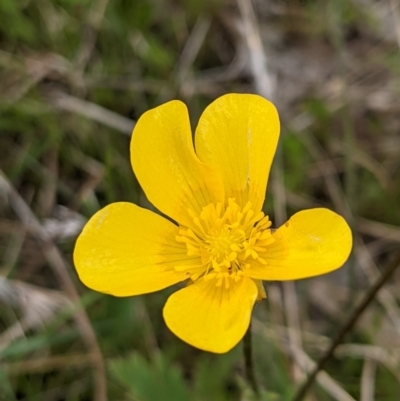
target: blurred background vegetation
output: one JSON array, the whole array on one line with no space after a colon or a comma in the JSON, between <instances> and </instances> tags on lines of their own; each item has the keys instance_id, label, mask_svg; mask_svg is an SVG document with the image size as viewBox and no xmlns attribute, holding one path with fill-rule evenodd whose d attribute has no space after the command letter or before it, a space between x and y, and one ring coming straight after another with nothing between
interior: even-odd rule
<instances>
[{"instance_id":1,"label":"blurred background vegetation","mask_svg":"<svg viewBox=\"0 0 400 401\"><path fill-rule=\"evenodd\" d=\"M294 283L266 283L268 299L256 305L253 322L256 377L263 389L262 400L289 400L351 311L400 248L400 9L398 0L229 0L0 0L0 401L115 401L219 401L255 399L245 379L241 344L225 356L196 351L173 336L166 328L160 311L171 290L134 298L118 299L89 291L78 281L71 259L74 242L85 221L100 208L113 201L129 201L151 208L133 175L129 160L129 136L135 120L146 110L171 99L180 98L189 106L193 127L205 106L221 94L232 92L259 93L273 100L281 113L282 134L264 209L278 225L297 210L323 205L345 216L354 231L354 252L345 267L333 274ZM400 397L400 272L394 274L326 366L307 399L311 401L398 401Z\"/></svg>"}]
</instances>

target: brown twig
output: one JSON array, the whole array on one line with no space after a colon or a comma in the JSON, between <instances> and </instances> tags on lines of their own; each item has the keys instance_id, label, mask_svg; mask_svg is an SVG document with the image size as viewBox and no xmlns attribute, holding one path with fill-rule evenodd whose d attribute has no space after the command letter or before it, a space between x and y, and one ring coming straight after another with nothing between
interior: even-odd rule
<instances>
[{"instance_id":1,"label":"brown twig","mask_svg":"<svg viewBox=\"0 0 400 401\"><path fill-rule=\"evenodd\" d=\"M358 263L362 268L371 286L379 278L381 274L363 240L360 236L356 236L355 241L356 246L354 254ZM388 317L396 331L400 336L400 313L395 296L387 288L383 288L377 295L377 299L381 304L385 310Z\"/></svg>"},{"instance_id":2,"label":"brown twig","mask_svg":"<svg viewBox=\"0 0 400 401\"><path fill-rule=\"evenodd\" d=\"M26 227L28 232L30 232L40 244L45 257L54 272L67 296L74 304L79 305L80 300L79 296L69 272L69 268L66 262L48 234L41 225L29 207L18 193L14 189L0 169L0 190L5 193L11 206L17 215ZM94 331L90 321L87 315L83 309L77 308L74 318L90 353L93 357L92 361L94 369L94 401L107 401L107 391L105 369L104 363L100 348Z\"/></svg>"},{"instance_id":3,"label":"brown twig","mask_svg":"<svg viewBox=\"0 0 400 401\"><path fill-rule=\"evenodd\" d=\"M331 358L339 344L340 344L346 335L353 327L361 315L373 300L378 292L398 267L400 264L400 253L399 253L392 264L391 264L365 295L362 301L349 317L343 325L328 349L318 363L303 385L299 388L292 401L301 401L313 384L317 375L320 371Z\"/></svg>"},{"instance_id":4,"label":"brown twig","mask_svg":"<svg viewBox=\"0 0 400 401\"><path fill-rule=\"evenodd\" d=\"M338 401L356 401L342 386L335 380L324 371L321 371L317 378L318 384L333 398ZM304 350L291 346L289 352L292 356L298 365L302 367L305 372L311 372L315 368L316 364Z\"/></svg>"},{"instance_id":5,"label":"brown twig","mask_svg":"<svg viewBox=\"0 0 400 401\"><path fill-rule=\"evenodd\" d=\"M289 355L304 372L311 372L314 368L316 364L308 354L301 348L297 348L295 344L289 345L289 331L292 330L282 326L268 325L256 319L253 319L253 324L256 331L265 337L268 342L272 342L287 355ZM332 399L339 401L356 401L350 394L346 392L344 388L326 372L322 371L317 377L318 384L330 395ZM312 333L305 332L305 337L308 337L309 345L315 346L317 343L324 344L327 339Z\"/></svg>"}]
</instances>

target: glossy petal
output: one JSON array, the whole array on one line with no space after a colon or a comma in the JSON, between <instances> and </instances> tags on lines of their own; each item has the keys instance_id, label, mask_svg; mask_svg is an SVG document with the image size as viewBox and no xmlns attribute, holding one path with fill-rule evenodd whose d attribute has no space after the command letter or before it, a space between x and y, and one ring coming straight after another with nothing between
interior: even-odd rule
<instances>
[{"instance_id":1,"label":"glossy petal","mask_svg":"<svg viewBox=\"0 0 400 401\"><path fill-rule=\"evenodd\" d=\"M280 126L278 114L273 104L258 95L244 94L228 94L217 99L206 108L199 121L196 131L195 139L197 156L204 162L216 165L220 169L223 177L226 198L235 198L239 204L244 206L249 200L253 205L253 209L257 211L261 210L265 195L268 176L278 141Z\"/></svg>"},{"instance_id":2,"label":"glossy petal","mask_svg":"<svg viewBox=\"0 0 400 401\"><path fill-rule=\"evenodd\" d=\"M177 228L174 224L154 213L130 203L112 203L98 212L88 221L76 243L74 253L74 261L79 277L84 284L95 290L117 296L129 296L147 293L159 290L181 281L187 278L183 272L177 272L173 267L180 264L189 264L193 261L188 259L186 248L175 241Z\"/></svg>"},{"instance_id":3,"label":"glossy petal","mask_svg":"<svg viewBox=\"0 0 400 401\"><path fill-rule=\"evenodd\" d=\"M171 295L164 308L164 318L169 329L184 341L200 349L217 353L223 353L228 351L232 348L241 340L249 326L252 309L258 294L257 287L253 280L244 277L236 283L230 279L231 285L226 289L224 284L218 287L215 279L208 280L200 279L193 284Z\"/></svg>"},{"instance_id":4,"label":"glossy petal","mask_svg":"<svg viewBox=\"0 0 400 401\"><path fill-rule=\"evenodd\" d=\"M254 262L246 274L251 277L264 280L294 280L324 274L341 267L347 259L350 253L352 245L352 235L349 227L344 219L337 214L327 209L317 208L302 211L294 215L273 234L277 241L268 247L266 252L261 255L267 262L266 266Z\"/></svg>"},{"instance_id":5,"label":"glossy petal","mask_svg":"<svg viewBox=\"0 0 400 401\"><path fill-rule=\"evenodd\" d=\"M223 201L224 197L223 187L220 175L215 167L201 163L194 152L189 119L186 106L181 101L172 101L148 111L141 116L134 129L131 144L131 162L135 173L143 189L151 203L164 213L179 223L189 226L193 223L188 213L189 208L198 215L204 206L212 202Z\"/></svg>"}]
</instances>

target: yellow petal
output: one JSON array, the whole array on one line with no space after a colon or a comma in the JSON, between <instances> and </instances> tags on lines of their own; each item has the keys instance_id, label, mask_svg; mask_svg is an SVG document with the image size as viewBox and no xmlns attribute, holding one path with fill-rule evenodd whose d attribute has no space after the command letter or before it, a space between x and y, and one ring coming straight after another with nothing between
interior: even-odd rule
<instances>
[{"instance_id":1,"label":"yellow petal","mask_svg":"<svg viewBox=\"0 0 400 401\"><path fill-rule=\"evenodd\" d=\"M189 119L186 106L181 101L172 101L162 105L143 114L138 121L133 131L131 143L131 162L135 173L143 189L151 203L164 213L176 221L187 226L192 226L192 219L188 213L188 208L198 215L204 206L212 202L222 202L224 198L222 182L219 173L215 167L201 163L194 152Z\"/></svg>"},{"instance_id":2,"label":"yellow petal","mask_svg":"<svg viewBox=\"0 0 400 401\"><path fill-rule=\"evenodd\" d=\"M278 114L273 104L258 95L246 94L229 94L219 98L207 107L200 118L195 134L196 151L201 161L215 165L221 170L225 188L226 198L235 198L238 203L243 206L250 200L255 211L261 210L265 195L268 176L278 141L280 126Z\"/></svg>"},{"instance_id":3,"label":"yellow petal","mask_svg":"<svg viewBox=\"0 0 400 401\"><path fill-rule=\"evenodd\" d=\"M228 351L232 348L241 340L249 326L252 309L258 294L257 286L252 280L245 277L236 282L232 279L228 279L230 284L228 289L223 282L219 287L216 279L206 280L202 279L170 296L164 308L163 314L167 325L172 332L184 341L200 349L217 353L223 353Z\"/></svg>"},{"instance_id":4,"label":"yellow petal","mask_svg":"<svg viewBox=\"0 0 400 401\"><path fill-rule=\"evenodd\" d=\"M266 265L253 263L246 273L249 277L265 280L294 280L324 274L341 267L349 256L352 246L352 236L349 226L341 216L327 209L317 208L302 211L294 215L272 235L277 241L267 247L267 251L260 256L266 261Z\"/></svg>"},{"instance_id":5,"label":"yellow petal","mask_svg":"<svg viewBox=\"0 0 400 401\"><path fill-rule=\"evenodd\" d=\"M95 290L117 296L129 296L147 293L159 290L181 281L188 277L183 272L179 272L174 269L176 265L189 263L186 247L174 241L178 230L174 224L150 211L141 208L133 204L121 202L112 204L97 212L89 221L84 228L76 243L74 253L74 261L79 277L84 284Z\"/></svg>"}]
</instances>

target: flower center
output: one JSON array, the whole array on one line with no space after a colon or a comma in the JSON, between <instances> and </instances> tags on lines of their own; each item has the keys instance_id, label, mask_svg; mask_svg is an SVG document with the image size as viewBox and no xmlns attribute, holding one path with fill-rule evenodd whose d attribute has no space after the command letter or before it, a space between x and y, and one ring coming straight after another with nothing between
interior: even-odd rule
<instances>
[{"instance_id":1,"label":"flower center","mask_svg":"<svg viewBox=\"0 0 400 401\"><path fill-rule=\"evenodd\" d=\"M193 281L201 277L208 279L217 278L217 286L221 286L224 281L227 289L231 278L237 281L243 276L243 271L249 268L252 260L262 264L268 264L261 256L266 250L267 246L275 241L271 233L271 221L263 212L255 213L249 201L243 209L230 197L226 206L220 203L210 204L203 208L199 216L189 211L194 223L194 228L180 227L179 234L176 238L177 241L186 244L188 256L198 256L200 263L192 266L178 266L174 269L181 271L186 271Z\"/></svg>"}]
</instances>

